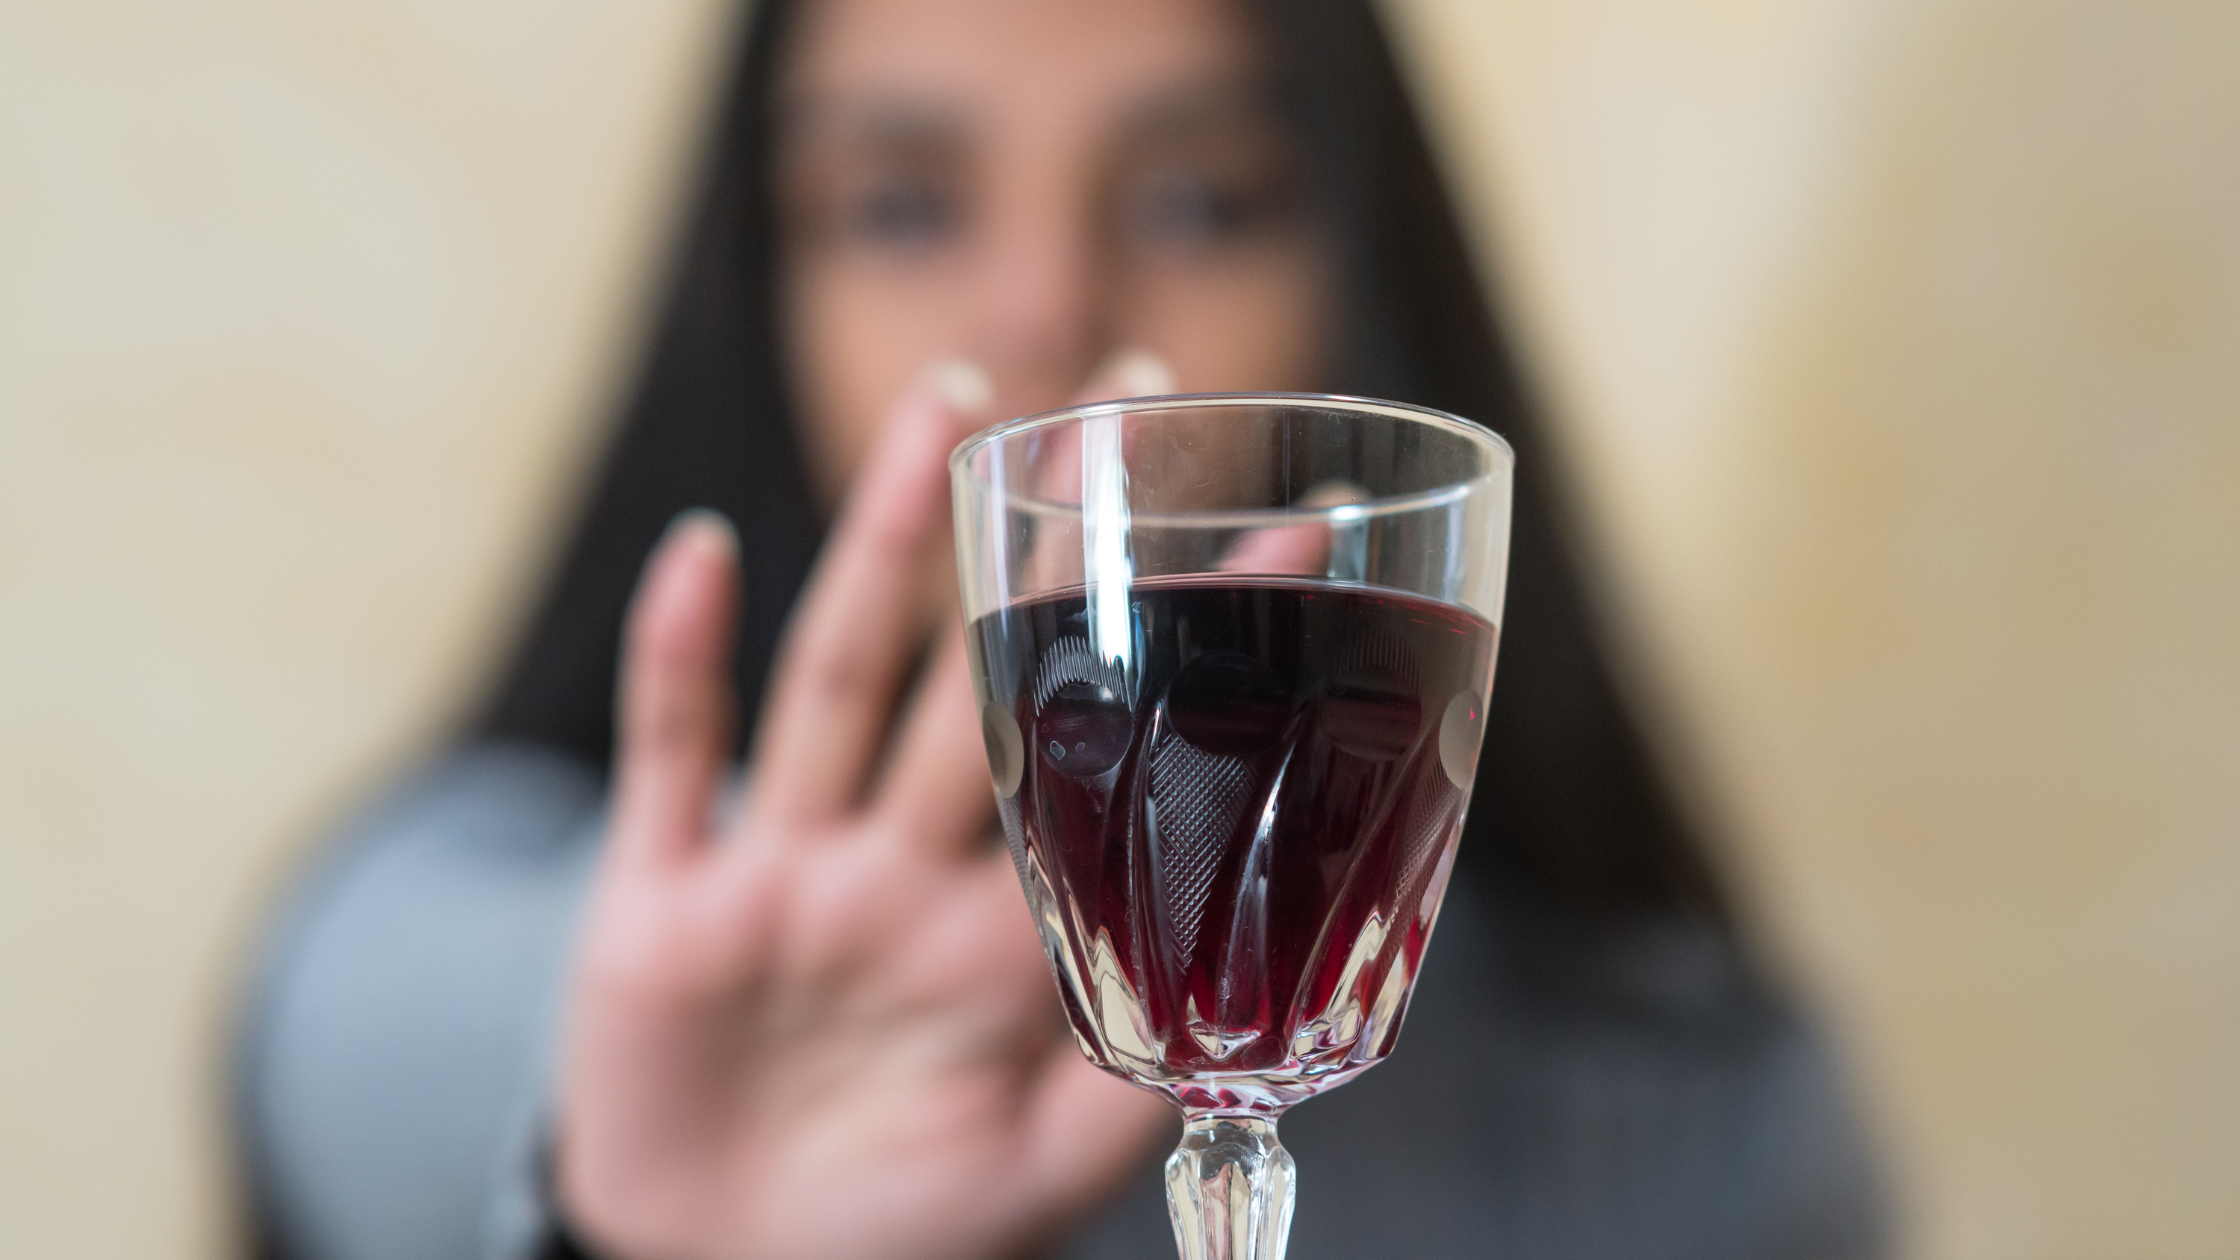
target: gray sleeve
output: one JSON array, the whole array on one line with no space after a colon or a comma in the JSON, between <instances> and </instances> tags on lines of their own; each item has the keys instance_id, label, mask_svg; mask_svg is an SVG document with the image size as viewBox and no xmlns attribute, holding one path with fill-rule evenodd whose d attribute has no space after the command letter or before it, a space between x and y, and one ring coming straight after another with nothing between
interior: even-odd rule
<instances>
[{"instance_id":1,"label":"gray sleeve","mask_svg":"<svg viewBox=\"0 0 2240 1260\"><path fill-rule=\"evenodd\" d=\"M1854 1109L1836 1054L1816 1031L1808 1025L1776 1047L1763 1074L1755 1106L1761 1131L1766 1197L1758 1255L1768 1260L1869 1260L1890 1254L1886 1193Z\"/></svg>"},{"instance_id":2,"label":"gray sleeve","mask_svg":"<svg viewBox=\"0 0 2240 1260\"><path fill-rule=\"evenodd\" d=\"M524 749L483 746L455 753L413 776L345 830L293 890L265 943L247 998L237 1063L240 1122L270 1249L292 1260L472 1260L529 1254L542 1226L533 1172L545 1106L562 984L602 813L600 784L590 772L558 756Z\"/></svg>"},{"instance_id":3,"label":"gray sleeve","mask_svg":"<svg viewBox=\"0 0 2240 1260\"><path fill-rule=\"evenodd\" d=\"M1389 1062L1287 1114L1280 1130L1299 1167L1290 1260L1336 1260L1387 1255L1422 1260L1533 1256L1534 1260L1871 1260L1887 1252L1880 1194L1833 1055L1821 1035L1789 1005L1735 986L1730 951L1691 932L1651 934L1613 959L1609 978L1557 991L1523 982L1522 947L1545 948L1571 966L1590 956L1579 938L1501 936L1499 910L1467 885L1452 888L1397 1050ZM1063 1260L1128 1260L1173 1253L1156 1154L1119 1198L1056 1253Z\"/></svg>"},{"instance_id":4,"label":"gray sleeve","mask_svg":"<svg viewBox=\"0 0 2240 1260\"><path fill-rule=\"evenodd\" d=\"M249 993L240 1064L241 1120L274 1249L288 1260L527 1260L572 1255L551 1228L538 1178L559 995L603 810L595 776L547 753L483 747L453 755L412 778L347 830L293 892ZM1510 985L1467 893L1452 896L1401 1052L1392 1063L1301 1109L1284 1127L1305 1182L1291 1248L1294 1260L1378 1253L1826 1260L1879 1255L1887 1243L1876 1184L1831 1052L1804 1021L1673 1020L1553 1010ZM1131 1191L1070 1243L1069 1257L1172 1254L1155 1161Z\"/></svg>"}]
</instances>

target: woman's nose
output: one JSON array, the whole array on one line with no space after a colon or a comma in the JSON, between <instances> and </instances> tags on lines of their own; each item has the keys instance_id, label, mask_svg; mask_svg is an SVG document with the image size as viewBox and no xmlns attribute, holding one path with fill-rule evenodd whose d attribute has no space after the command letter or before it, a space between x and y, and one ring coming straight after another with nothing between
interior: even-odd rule
<instances>
[{"instance_id":1,"label":"woman's nose","mask_svg":"<svg viewBox=\"0 0 2240 1260\"><path fill-rule=\"evenodd\" d=\"M992 370L1002 414L1024 414L1066 404L1113 347L1117 294L1109 258L1100 241L1094 209L1083 197L1054 195L1051 190L1031 197L1023 193L987 222L970 335L980 360Z\"/></svg>"}]
</instances>

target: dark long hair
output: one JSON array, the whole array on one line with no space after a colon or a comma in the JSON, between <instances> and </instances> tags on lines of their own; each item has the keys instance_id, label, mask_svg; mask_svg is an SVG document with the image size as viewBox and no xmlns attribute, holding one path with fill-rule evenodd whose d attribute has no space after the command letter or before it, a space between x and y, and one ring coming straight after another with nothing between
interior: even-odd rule
<instances>
[{"instance_id":1,"label":"dark long hair","mask_svg":"<svg viewBox=\"0 0 2240 1260\"><path fill-rule=\"evenodd\" d=\"M1616 684L1564 524L1548 450L1510 347L1487 304L1442 179L1368 0L1259 0L1278 104L1300 150L1305 185L1328 227L1340 276L1337 383L1341 391L1421 403L1475 419L1505 435L1518 454L1509 596L1482 768L1463 845L1463 869L1505 904L1577 923L1617 924L1674 912L1728 931L1727 907L1693 830ZM779 629L813 561L822 526L807 494L789 411L777 302L774 85L797 2L758 0L717 110L706 160L644 361L581 519L510 667L475 727L479 737L537 743L604 768L612 752L613 688L623 611L642 559L677 511L706 504L732 516L746 541L747 607L735 663L742 728L751 728Z\"/></svg>"}]
</instances>

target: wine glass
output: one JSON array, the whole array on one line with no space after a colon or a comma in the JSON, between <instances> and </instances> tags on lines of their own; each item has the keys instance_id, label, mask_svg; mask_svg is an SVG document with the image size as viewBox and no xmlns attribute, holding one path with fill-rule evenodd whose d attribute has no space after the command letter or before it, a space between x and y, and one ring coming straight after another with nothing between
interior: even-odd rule
<instances>
[{"instance_id":1,"label":"wine glass","mask_svg":"<svg viewBox=\"0 0 2240 1260\"><path fill-rule=\"evenodd\" d=\"M1481 743L1504 592L1513 456L1501 438L1461 418L1404 404L1317 395L1239 394L1141 398L1072 408L1003 424L965 441L950 458L970 660L1002 825L1075 1036L1092 1063L1176 1102L1187 1123L1166 1171L1171 1216L1184 1260L1281 1260L1294 1201L1294 1163L1275 1136L1287 1107L1362 1073L1391 1052L1449 874Z\"/></svg>"}]
</instances>

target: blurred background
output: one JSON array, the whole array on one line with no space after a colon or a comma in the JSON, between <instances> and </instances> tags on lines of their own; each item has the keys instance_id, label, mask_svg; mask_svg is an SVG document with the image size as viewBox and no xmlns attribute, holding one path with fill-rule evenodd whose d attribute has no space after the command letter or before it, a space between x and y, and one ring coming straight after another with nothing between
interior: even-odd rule
<instances>
[{"instance_id":1,"label":"blurred background","mask_svg":"<svg viewBox=\"0 0 2240 1260\"><path fill-rule=\"evenodd\" d=\"M1839 1038L1895 1181L1908 1255L1939 1260L2172 1259L2240 1255L2240 187L2240 8L2220 4L1861 0L1393 0L1386 7L1552 406L1637 673L1707 810L1725 822L1757 929ZM728 0L259 3L19 0L0 7L0 1256L218 1258L232 1245L218 1091L228 1004L260 911L320 824L427 745L470 699L543 562L630 356L705 92L735 13Z\"/></svg>"}]
</instances>

